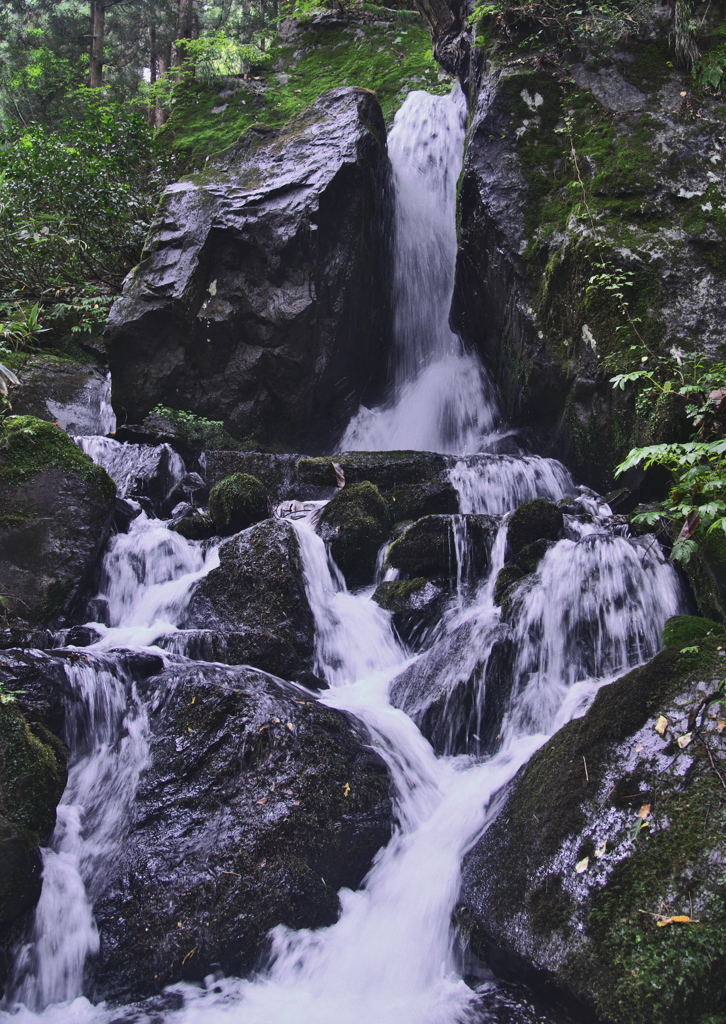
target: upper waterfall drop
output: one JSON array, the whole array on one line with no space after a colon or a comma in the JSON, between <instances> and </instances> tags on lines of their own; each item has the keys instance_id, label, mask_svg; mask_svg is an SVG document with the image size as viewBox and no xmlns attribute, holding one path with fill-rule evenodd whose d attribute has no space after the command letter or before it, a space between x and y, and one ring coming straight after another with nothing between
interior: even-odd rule
<instances>
[{"instance_id":1,"label":"upper waterfall drop","mask_svg":"<svg viewBox=\"0 0 726 1024\"><path fill-rule=\"evenodd\" d=\"M466 103L458 84L449 96L436 96L420 91L410 93L395 118L389 138L389 152L394 174L395 192L393 297L394 307L394 334L391 358L389 401L374 409L361 407L342 437L341 448L348 450L416 449L460 454L480 451L498 416L492 385L476 355L466 352L460 339L451 330L447 321L453 291L456 253L456 185L461 168L466 121Z\"/></svg>"}]
</instances>

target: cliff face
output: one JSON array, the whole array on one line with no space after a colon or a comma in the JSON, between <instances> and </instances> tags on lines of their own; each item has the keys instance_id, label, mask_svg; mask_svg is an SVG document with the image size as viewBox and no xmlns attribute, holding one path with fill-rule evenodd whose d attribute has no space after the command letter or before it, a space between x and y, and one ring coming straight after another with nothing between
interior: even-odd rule
<instances>
[{"instance_id":1,"label":"cliff face","mask_svg":"<svg viewBox=\"0 0 726 1024\"><path fill-rule=\"evenodd\" d=\"M680 351L723 358L722 311L726 296L726 188L722 153L723 107L674 66L667 12L656 10L656 16L634 36L595 51L540 42L495 41L484 24L474 47L476 69L469 81L471 123L460 190L460 247L452 318L454 326L471 345L478 347L497 378L509 417L537 432L552 453L565 458L582 480L606 490L612 483L612 469L634 445L679 438L686 427L667 400L637 410L629 390L613 392L609 379Z\"/></svg>"},{"instance_id":2,"label":"cliff face","mask_svg":"<svg viewBox=\"0 0 726 1024\"><path fill-rule=\"evenodd\" d=\"M113 404L120 422L139 422L157 403L223 419L238 436L264 434L268 443L302 443L314 449L341 428L356 403L375 387L388 328L388 232L389 172L383 117L373 94L347 87L326 94L281 130L250 131L239 145L207 166L208 171L171 186L165 193L142 260L110 312L108 346L113 382Z\"/></svg>"}]
</instances>

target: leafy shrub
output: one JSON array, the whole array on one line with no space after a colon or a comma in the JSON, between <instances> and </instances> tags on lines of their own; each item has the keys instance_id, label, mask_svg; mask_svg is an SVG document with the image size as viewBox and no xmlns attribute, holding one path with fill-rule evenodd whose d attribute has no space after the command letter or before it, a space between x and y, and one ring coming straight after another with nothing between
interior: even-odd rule
<instances>
[{"instance_id":1,"label":"leafy shrub","mask_svg":"<svg viewBox=\"0 0 726 1024\"><path fill-rule=\"evenodd\" d=\"M673 349L673 361L657 360L655 367L617 375L611 379L612 386L622 389L631 382L638 385L645 400L664 395L674 396L684 403L686 414L696 430L692 440L654 445L632 450L616 470L616 477L637 466L662 466L671 473L673 485L667 498L653 510L634 517L637 522L653 525L661 516L669 520L679 529L672 553L672 559L687 562L708 533L726 530L726 364L706 362L702 357L683 359L683 354Z\"/></svg>"}]
</instances>

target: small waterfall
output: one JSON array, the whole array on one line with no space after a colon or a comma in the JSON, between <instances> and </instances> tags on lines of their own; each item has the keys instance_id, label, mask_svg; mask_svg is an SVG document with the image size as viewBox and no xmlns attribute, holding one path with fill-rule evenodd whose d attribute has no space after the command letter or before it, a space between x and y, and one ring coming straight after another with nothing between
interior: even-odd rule
<instances>
[{"instance_id":1,"label":"small waterfall","mask_svg":"<svg viewBox=\"0 0 726 1024\"><path fill-rule=\"evenodd\" d=\"M461 341L449 328L448 318L453 290L456 253L455 207L456 185L461 167L466 120L466 104L458 86L449 97L436 97L424 92L411 92L398 112L389 137L389 152L395 180L394 271L394 332L391 373L392 381L390 401L375 409L361 408L349 425L340 444L341 450L376 450L409 449L458 453L479 451L494 428L497 413L492 384L477 357L464 351Z\"/></svg>"},{"instance_id":2,"label":"small waterfall","mask_svg":"<svg viewBox=\"0 0 726 1024\"><path fill-rule=\"evenodd\" d=\"M122 443L111 438L99 436L76 436L75 441L96 463L105 469L116 483L118 496L123 497L130 493L139 494L151 493L154 498L165 499L186 473L183 459L167 444L157 446Z\"/></svg>"},{"instance_id":3,"label":"small waterfall","mask_svg":"<svg viewBox=\"0 0 726 1024\"><path fill-rule=\"evenodd\" d=\"M43 886L30 941L18 952L9 989L8 1003L21 1003L35 1010L82 996L86 958L99 950L99 938L92 911L94 897L103 885L104 873L110 861L121 852L138 780L147 762L147 716L136 695L132 679L120 660L88 655L66 666L70 692L64 739L72 754L68 783L58 810L58 819L50 847L43 853Z\"/></svg>"}]
</instances>

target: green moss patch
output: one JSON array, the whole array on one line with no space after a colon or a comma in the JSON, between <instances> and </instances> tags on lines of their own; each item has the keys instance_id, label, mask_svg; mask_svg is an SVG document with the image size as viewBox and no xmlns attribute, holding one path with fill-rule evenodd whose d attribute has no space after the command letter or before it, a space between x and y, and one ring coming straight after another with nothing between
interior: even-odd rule
<instances>
[{"instance_id":1,"label":"green moss patch","mask_svg":"<svg viewBox=\"0 0 726 1024\"><path fill-rule=\"evenodd\" d=\"M226 535L238 532L269 516L269 495L263 484L253 475L242 473L237 473L227 477L214 486L210 492L209 503L210 515L220 534Z\"/></svg>"},{"instance_id":2,"label":"green moss patch","mask_svg":"<svg viewBox=\"0 0 726 1024\"><path fill-rule=\"evenodd\" d=\"M61 428L30 416L18 416L7 419L0 433L0 486L11 486L20 484L46 469L52 468L76 474L99 485L104 499L114 497L116 490L115 485L104 469L94 464L90 457L83 452Z\"/></svg>"},{"instance_id":3,"label":"green moss patch","mask_svg":"<svg viewBox=\"0 0 726 1024\"><path fill-rule=\"evenodd\" d=\"M413 12L399 11L389 21L344 21L324 16L302 23L291 37L279 37L272 46L266 64L250 77L211 84L191 80L177 90L170 117L159 138L163 145L182 156L190 167L200 168L209 156L217 155L236 143L245 131L258 124L278 128L328 90L347 85L375 91L388 124L410 89L418 88L439 94L448 91L452 84L433 59L429 34L421 19Z\"/></svg>"}]
</instances>

